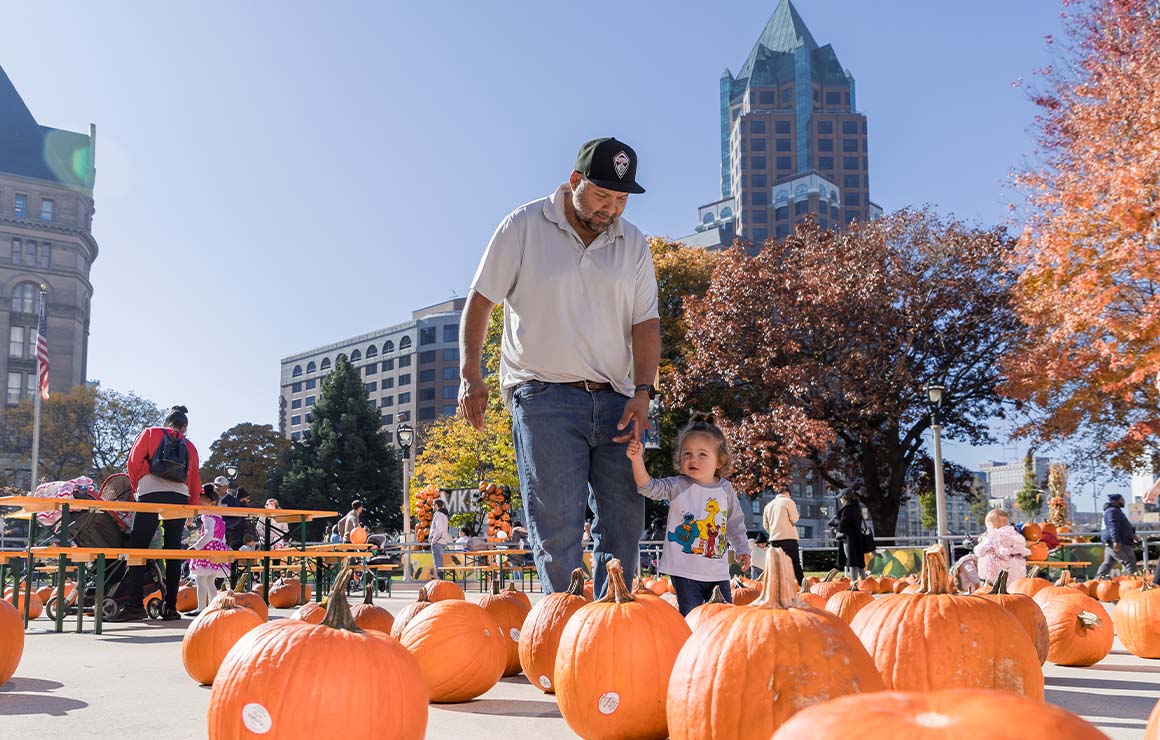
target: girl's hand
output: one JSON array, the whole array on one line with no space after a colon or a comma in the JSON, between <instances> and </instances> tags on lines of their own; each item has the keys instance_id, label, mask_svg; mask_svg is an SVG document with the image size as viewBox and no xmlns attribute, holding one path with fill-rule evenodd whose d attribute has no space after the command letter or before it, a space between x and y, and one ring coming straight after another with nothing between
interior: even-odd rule
<instances>
[{"instance_id":1,"label":"girl's hand","mask_svg":"<svg viewBox=\"0 0 1160 740\"><path fill-rule=\"evenodd\" d=\"M639 460L643 465L644 446L639 440L631 440L628 444L626 450L627 457L635 462Z\"/></svg>"},{"instance_id":2,"label":"girl's hand","mask_svg":"<svg viewBox=\"0 0 1160 740\"><path fill-rule=\"evenodd\" d=\"M743 571L747 572L750 568L752 563L751 560L751 555L738 555L736 559L738 565Z\"/></svg>"}]
</instances>

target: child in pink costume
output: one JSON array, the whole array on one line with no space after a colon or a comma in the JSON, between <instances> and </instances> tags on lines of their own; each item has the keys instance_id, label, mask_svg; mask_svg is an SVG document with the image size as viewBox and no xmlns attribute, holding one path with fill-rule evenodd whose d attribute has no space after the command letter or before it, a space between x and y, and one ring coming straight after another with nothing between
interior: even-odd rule
<instances>
[{"instance_id":1,"label":"child in pink costume","mask_svg":"<svg viewBox=\"0 0 1160 740\"><path fill-rule=\"evenodd\" d=\"M978 556L978 574L981 579L990 584L994 584L1000 573L1006 570L1009 581L1026 576L1026 559L1030 552L1022 535L1011 526L1009 516L1005 511L996 509L990 511L986 518L987 531L983 534L973 552Z\"/></svg>"}]
</instances>

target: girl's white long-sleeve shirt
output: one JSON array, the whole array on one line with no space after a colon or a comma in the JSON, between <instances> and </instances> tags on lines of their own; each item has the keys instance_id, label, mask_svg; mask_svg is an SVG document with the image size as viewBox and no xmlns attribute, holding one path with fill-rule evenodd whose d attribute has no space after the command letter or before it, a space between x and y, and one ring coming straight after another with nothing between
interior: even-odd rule
<instances>
[{"instance_id":1,"label":"girl's white long-sleeve shirt","mask_svg":"<svg viewBox=\"0 0 1160 740\"><path fill-rule=\"evenodd\" d=\"M722 478L712 484L702 484L686 476L659 478L653 478L645 485L637 488L640 494L654 500L667 500L670 504L665 537L659 569L663 573L704 582L724 581L729 579L728 560L724 557L728 541L738 556L750 553L744 518L737 495L730 482Z\"/></svg>"}]
</instances>

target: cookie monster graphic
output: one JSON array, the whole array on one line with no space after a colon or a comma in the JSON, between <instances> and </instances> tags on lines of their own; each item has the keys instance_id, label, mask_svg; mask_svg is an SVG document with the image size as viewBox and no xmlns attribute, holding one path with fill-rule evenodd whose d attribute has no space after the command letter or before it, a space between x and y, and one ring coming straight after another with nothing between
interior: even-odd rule
<instances>
[{"instance_id":1,"label":"cookie monster graphic","mask_svg":"<svg viewBox=\"0 0 1160 740\"><path fill-rule=\"evenodd\" d=\"M683 522L675 528L675 530L667 534L667 540L678 543L686 554L694 554L693 544L699 535L699 533L694 514L686 512L683 516Z\"/></svg>"}]
</instances>

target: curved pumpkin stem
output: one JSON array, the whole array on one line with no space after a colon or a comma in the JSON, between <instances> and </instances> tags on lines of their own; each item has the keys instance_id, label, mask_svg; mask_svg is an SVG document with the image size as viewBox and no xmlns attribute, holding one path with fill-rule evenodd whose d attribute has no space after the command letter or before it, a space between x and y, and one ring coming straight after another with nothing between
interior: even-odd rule
<instances>
[{"instance_id":1,"label":"curved pumpkin stem","mask_svg":"<svg viewBox=\"0 0 1160 740\"><path fill-rule=\"evenodd\" d=\"M608 581L606 595L597 603L626 603L635 601L635 598L629 590L624 580L622 564L618 559L612 559L607 562L606 567Z\"/></svg>"},{"instance_id":2,"label":"curved pumpkin stem","mask_svg":"<svg viewBox=\"0 0 1160 740\"><path fill-rule=\"evenodd\" d=\"M1070 586L1072 583L1072 578L1071 574L1069 570L1065 569L1061 575L1061 577L1056 581L1054 585L1059 586Z\"/></svg>"},{"instance_id":3,"label":"curved pumpkin stem","mask_svg":"<svg viewBox=\"0 0 1160 740\"><path fill-rule=\"evenodd\" d=\"M766 554L766 568L762 578L762 592L759 598L753 605L758 608L783 609L799 603L797 599L797 588L792 559L777 547L768 547Z\"/></svg>"},{"instance_id":4,"label":"curved pumpkin stem","mask_svg":"<svg viewBox=\"0 0 1160 740\"><path fill-rule=\"evenodd\" d=\"M374 588L364 587L364 596L363 605L373 605L373 596Z\"/></svg>"},{"instance_id":5,"label":"curved pumpkin stem","mask_svg":"<svg viewBox=\"0 0 1160 740\"><path fill-rule=\"evenodd\" d=\"M1040 571L1040 566L1037 565L1032 567L1032 568L1027 574L1026 578L1033 578L1037 577Z\"/></svg>"},{"instance_id":6,"label":"curved pumpkin stem","mask_svg":"<svg viewBox=\"0 0 1160 740\"><path fill-rule=\"evenodd\" d=\"M1081 611L1077 616L1081 628L1091 630L1096 628L1102 626L1102 620L1095 614L1091 612Z\"/></svg>"},{"instance_id":7,"label":"curved pumpkin stem","mask_svg":"<svg viewBox=\"0 0 1160 740\"><path fill-rule=\"evenodd\" d=\"M707 603L715 604L730 603L725 600L720 588L720 586L714 586L711 597Z\"/></svg>"},{"instance_id":8,"label":"curved pumpkin stem","mask_svg":"<svg viewBox=\"0 0 1160 740\"><path fill-rule=\"evenodd\" d=\"M947 558L945 549L940 545L934 545L924 550L923 559L923 566L920 578L920 593L927 594L948 594L953 593L947 566Z\"/></svg>"},{"instance_id":9,"label":"curved pumpkin stem","mask_svg":"<svg viewBox=\"0 0 1160 740\"><path fill-rule=\"evenodd\" d=\"M1009 593L1007 587L1009 575L1008 571L1004 570L998 575L994 584L988 593L994 595L1008 595Z\"/></svg>"},{"instance_id":10,"label":"curved pumpkin stem","mask_svg":"<svg viewBox=\"0 0 1160 740\"><path fill-rule=\"evenodd\" d=\"M566 591L567 594L575 596L583 596L585 577L583 569L577 568L572 571L570 584Z\"/></svg>"},{"instance_id":11,"label":"curved pumpkin stem","mask_svg":"<svg viewBox=\"0 0 1160 740\"><path fill-rule=\"evenodd\" d=\"M831 569L822 580L822 582L829 582L833 581L836 577L840 575L839 570L835 569ZM779 549L777 548L771 548L774 549Z\"/></svg>"},{"instance_id":12,"label":"curved pumpkin stem","mask_svg":"<svg viewBox=\"0 0 1160 740\"><path fill-rule=\"evenodd\" d=\"M351 568L345 568L338 577L332 590L329 595L325 616L321 624L334 629L339 629L354 632L362 632L355 622L346 595L346 586L352 575Z\"/></svg>"},{"instance_id":13,"label":"curved pumpkin stem","mask_svg":"<svg viewBox=\"0 0 1160 740\"><path fill-rule=\"evenodd\" d=\"M860 591L857 581L851 580L851 585L849 589L846 590L850 591Z\"/></svg>"}]
</instances>

